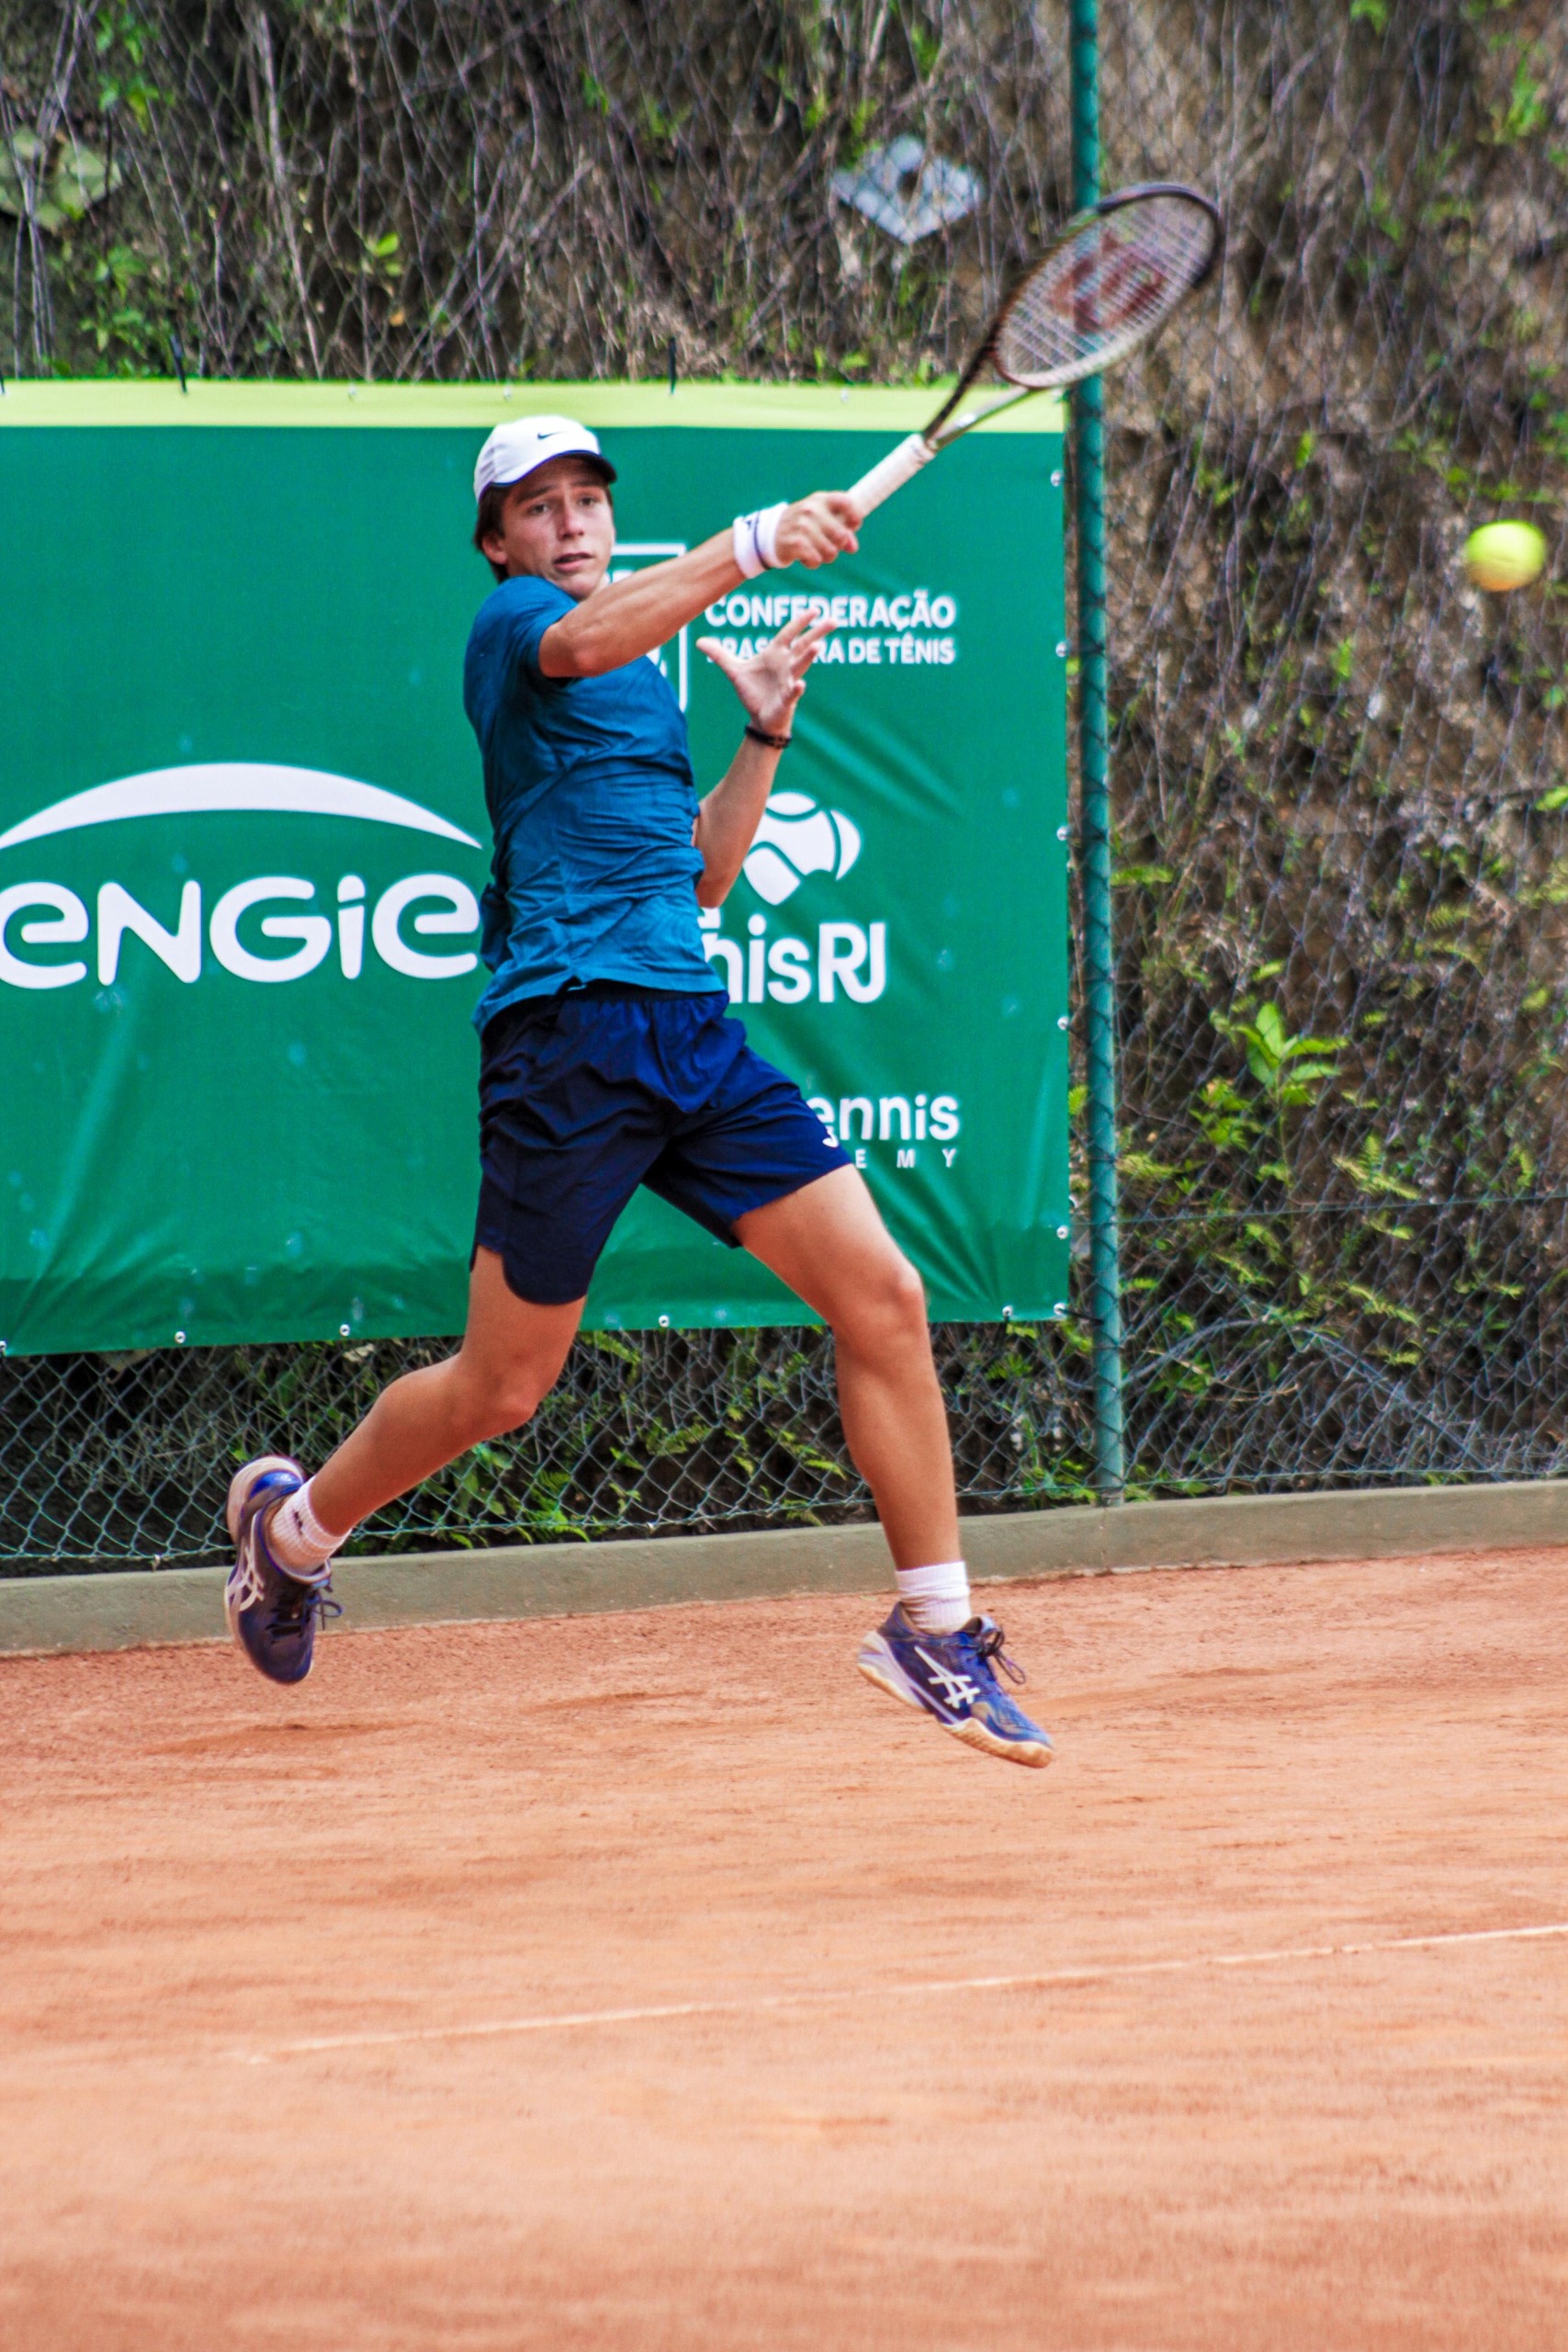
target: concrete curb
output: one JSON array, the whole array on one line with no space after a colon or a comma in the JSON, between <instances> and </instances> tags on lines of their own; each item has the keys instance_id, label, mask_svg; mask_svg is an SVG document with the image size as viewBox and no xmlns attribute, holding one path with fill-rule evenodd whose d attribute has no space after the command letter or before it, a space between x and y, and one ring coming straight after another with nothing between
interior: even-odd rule
<instances>
[{"instance_id":1,"label":"concrete curb","mask_svg":"<svg viewBox=\"0 0 1568 2352\"><path fill-rule=\"evenodd\" d=\"M1084 1507L974 1518L964 1522L966 1555L978 1582L1187 1566L1234 1566L1568 1544L1568 1480L1522 1483L1135 1503L1112 1510ZM883 1593L891 1581L880 1529L868 1525L571 1544L559 1544L345 1560L333 1576L351 1628L514 1619L782 1596L806 1591ZM220 1567L0 1579L0 1654L54 1654L224 1639Z\"/></svg>"}]
</instances>

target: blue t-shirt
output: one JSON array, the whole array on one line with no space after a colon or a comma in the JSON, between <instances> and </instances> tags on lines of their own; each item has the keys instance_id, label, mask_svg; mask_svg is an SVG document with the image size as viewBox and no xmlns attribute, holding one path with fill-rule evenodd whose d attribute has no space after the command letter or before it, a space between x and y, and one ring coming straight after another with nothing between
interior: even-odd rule
<instances>
[{"instance_id":1,"label":"blue t-shirt","mask_svg":"<svg viewBox=\"0 0 1568 2352\"><path fill-rule=\"evenodd\" d=\"M526 575L501 582L477 614L465 658L464 702L482 752L487 803L494 837L492 879L484 896L481 956L492 974L473 1015L479 1027L508 1004L591 980L615 980L666 989L712 992L724 985L704 955L694 888L704 864L691 839L697 804L684 721L670 684L652 662L643 657L598 677L562 682L544 677L537 665L539 643L549 627L577 607L567 591Z\"/></svg>"}]
</instances>

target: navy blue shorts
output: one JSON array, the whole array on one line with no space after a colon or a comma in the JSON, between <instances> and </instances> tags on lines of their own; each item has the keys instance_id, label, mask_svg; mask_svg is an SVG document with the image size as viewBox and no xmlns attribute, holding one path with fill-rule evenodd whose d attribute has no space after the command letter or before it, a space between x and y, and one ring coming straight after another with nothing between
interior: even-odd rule
<instances>
[{"instance_id":1,"label":"navy blue shorts","mask_svg":"<svg viewBox=\"0 0 1568 2352\"><path fill-rule=\"evenodd\" d=\"M591 987L509 1006L487 1023L482 1035L480 1080L481 1185L475 1241L501 1257L509 1288L526 1302L554 1305L582 1297L614 1225L642 1182L732 1247L737 1218L850 1162L793 1083L751 1050L723 991L682 995L595 982Z\"/></svg>"}]
</instances>

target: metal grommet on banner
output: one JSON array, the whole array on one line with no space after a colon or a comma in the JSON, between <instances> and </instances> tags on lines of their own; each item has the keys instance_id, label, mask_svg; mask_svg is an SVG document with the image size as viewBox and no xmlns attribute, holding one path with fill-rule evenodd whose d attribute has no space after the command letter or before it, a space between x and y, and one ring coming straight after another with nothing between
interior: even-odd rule
<instances>
[{"instance_id":1,"label":"metal grommet on banner","mask_svg":"<svg viewBox=\"0 0 1568 2352\"><path fill-rule=\"evenodd\" d=\"M671 1320L669 1314L660 1314L658 1318L659 1329L669 1329Z\"/></svg>"},{"instance_id":2,"label":"metal grommet on banner","mask_svg":"<svg viewBox=\"0 0 1568 2352\"><path fill-rule=\"evenodd\" d=\"M350 1327L346 1322L339 1326L340 1337L345 1340L351 1336Z\"/></svg>"},{"instance_id":3,"label":"metal grommet on banner","mask_svg":"<svg viewBox=\"0 0 1568 2352\"><path fill-rule=\"evenodd\" d=\"M1058 1016L1056 1024L1059 1031L1066 1031L1069 1026L1069 1016L1066 1014Z\"/></svg>"},{"instance_id":4,"label":"metal grommet on banner","mask_svg":"<svg viewBox=\"0 0 1568 2352\"><path fill-rule=\"evenodd\" d=\"M1056 1235L1058 1238L1065 1240L1068 1239L1070 1236L1070 1227L1064 1223L1056 1227Z\"/></svg>"},{"instance_id":5,"label":"metal grommet on banner","mask_svg":"<svg viewBox=\"0 0 1568 2352\"><path fill-rule=\"evenodd\" d=\"M1068 1314L1068 1306L1064 1302L1056 1302L1053 1307L1052 1312L1054 1319L1065 1319Z\"/></svg>"},{"instance_id":6,"label":"metal grommet on banner","mask_svg":"<svg viewBox=\"0 0 1568 2352\"><path fill-rule=\"evenodd\" d=\"M184 1330L176 1330L174 1336L175 1345L186 1345L186 1336Z\"/></svg>"}]
</instances>

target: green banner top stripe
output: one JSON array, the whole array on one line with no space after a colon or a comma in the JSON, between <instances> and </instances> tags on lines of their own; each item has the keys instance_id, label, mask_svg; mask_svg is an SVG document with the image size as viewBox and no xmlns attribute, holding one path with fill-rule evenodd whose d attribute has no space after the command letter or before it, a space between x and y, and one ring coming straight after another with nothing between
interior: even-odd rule
<instances>
[{"instance_id":1,"label":"green banner top stripe","mask_svg":"<svg viewBox=\"0 0 1568 2352\"><path fill-rule=\"evenodd\" d=\"M416 385L191 380L186 393L173 380L68 379L7 379L0 401L0 427L143 426L485 428L529 413L569 413L593 428L636 427L906 433L922 426L941 400L941 382L916 389L692 382L671 392L665 383L425 384ZM1064 429L1061 400L1043 394L1001 414L982 431L1053 435Z\"/></svg>"}]
</instances>

